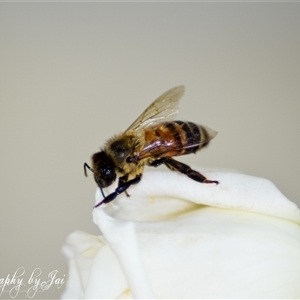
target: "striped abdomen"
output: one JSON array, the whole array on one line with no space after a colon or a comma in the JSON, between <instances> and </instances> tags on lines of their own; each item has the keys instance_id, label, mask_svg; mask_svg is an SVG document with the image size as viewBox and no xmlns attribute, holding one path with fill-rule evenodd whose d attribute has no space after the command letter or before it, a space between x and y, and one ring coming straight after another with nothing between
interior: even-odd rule
<instances>
[{"instance_id":1,"label":"striped abdomen","mask_svg":"<svg viewBox=\"0 0 300 300\"><path fill-rule=\"evenodd\" d=\"M183 155L194 153L207 144L217 133L217 132L205 126L198 125L191 122L174 121L172 122L164 122L145 129L145 144L138 155L139 159L150 157L160 158Z\"/></svg>"}]
</instances>

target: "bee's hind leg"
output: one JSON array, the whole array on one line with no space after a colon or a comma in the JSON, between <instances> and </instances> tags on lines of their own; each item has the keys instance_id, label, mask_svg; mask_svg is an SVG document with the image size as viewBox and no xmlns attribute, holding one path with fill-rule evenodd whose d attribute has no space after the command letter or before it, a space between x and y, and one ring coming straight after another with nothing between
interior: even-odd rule
<instances>
[{"instance_id":1,"label":"bee's hind leg","mask_svg":"<svg viewBox=\"0 0 300 300\"><path fill-rule=\"evenodd\" d=\"M219 184L219 182L217 181L213 181L209 180L200 173L192 169L187 165L181 162L175 160L171 158L162 158L163 162L169 169L174 171L178 171L186 175L190 178L198 182L205 183L212 183Z\"/></svg>"}]
</instances>

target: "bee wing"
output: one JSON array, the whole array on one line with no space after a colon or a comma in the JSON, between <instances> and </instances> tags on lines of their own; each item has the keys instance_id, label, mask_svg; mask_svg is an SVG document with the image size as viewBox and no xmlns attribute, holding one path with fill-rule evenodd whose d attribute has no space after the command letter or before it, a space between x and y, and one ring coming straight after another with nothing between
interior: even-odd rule
<instances>
[{"instance_id":1,"label":"bee wing","mask_svg":"<svg viewBox=\"0 0 300 300\"><path fill-rule=\"evenodd\" d=\"M173 120L177 114L179 110L178 104L180 99L184 93L184 86L179 86L169 90L163 94L158 98L138 117L129 127L125 132L131 130L138 131L144 128L149 126L160 122L169 120Z\"/></svg>"}]
</instances>

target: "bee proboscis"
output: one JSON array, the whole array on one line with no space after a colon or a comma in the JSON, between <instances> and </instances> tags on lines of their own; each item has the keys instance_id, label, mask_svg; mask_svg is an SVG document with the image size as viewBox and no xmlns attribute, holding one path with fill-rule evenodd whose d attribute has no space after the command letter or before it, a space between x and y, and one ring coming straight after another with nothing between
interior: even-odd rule
<instances>
[{"instance_id":1,"label":"bee proboscis","mask_svg":"<svg viewBox=\"0 0 300 300\"><path fill-rule=\"evenodd\" d=\"M86 168L94 173L94 178L102 193L104 199L95 206L96 207L113 200L124 191L127 195L127 189L133 184L137 184L141 179L143 171L145 165L156 167L164 163L171 171L179 171L195 181L203 183L213 183L218 184L218 181L209 180L198 172L192 169L187 165L173 159L172 156L177 156L195 153L208 144L212 138L216 136L217 132L206 126L196 124L191 122L175 121L174 119L178 112L178 103L184 92L184 86L179 86L167 91L154 101L124 132L109 139L101 151L96 153L92 157L92 168L85 162L84 167L85 174L87 177ZM107 196L104 195L103 188L110 186L116 180L117 176L119 177L118 186L115 191Z\"/></svg>"}]
</instances>

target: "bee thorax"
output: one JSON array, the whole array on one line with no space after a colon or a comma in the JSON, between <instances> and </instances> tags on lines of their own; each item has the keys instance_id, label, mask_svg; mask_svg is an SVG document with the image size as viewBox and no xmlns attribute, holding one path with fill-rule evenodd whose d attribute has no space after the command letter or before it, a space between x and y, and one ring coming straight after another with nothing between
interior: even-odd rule
<instances>
[{"instance_id":1,"label":"bee thorax","mask_svg":"<svg viewBox=\"0 0 300 300\"><path fill-rule=\"evenodd\" d=\"M136 138L132 135L119 135L108 142L106 149L110 156L114 160L115 164L121 168L127 163L127 159L128 157L132 157L135 151L136 145Z\"/></svg>"}]
</instances>

